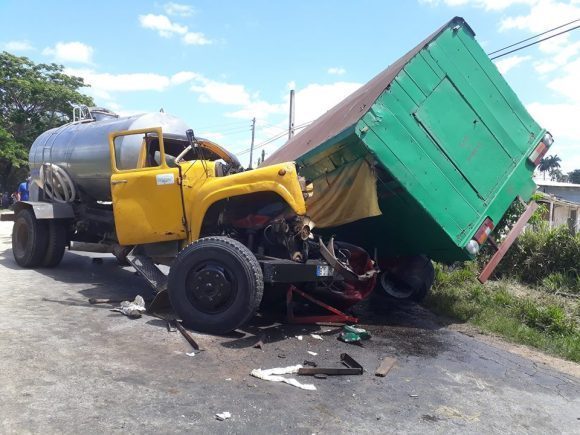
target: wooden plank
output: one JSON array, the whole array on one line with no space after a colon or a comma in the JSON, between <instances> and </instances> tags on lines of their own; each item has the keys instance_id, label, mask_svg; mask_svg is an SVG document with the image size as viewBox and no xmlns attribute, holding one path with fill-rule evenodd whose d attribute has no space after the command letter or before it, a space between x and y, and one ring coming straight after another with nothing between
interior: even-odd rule
<instances>
[{"instance_id":1,"label":"wooden plank","mask_svg":"<svg viewBox=\"0 0 580 435\"><path fill-rule=\"evenodd\" d=\"M385 357L379 366L376 370L375 375L381 377L385 377L394 365L396 362L396 358L389 357Z\"/></svg>"}]
</instances>

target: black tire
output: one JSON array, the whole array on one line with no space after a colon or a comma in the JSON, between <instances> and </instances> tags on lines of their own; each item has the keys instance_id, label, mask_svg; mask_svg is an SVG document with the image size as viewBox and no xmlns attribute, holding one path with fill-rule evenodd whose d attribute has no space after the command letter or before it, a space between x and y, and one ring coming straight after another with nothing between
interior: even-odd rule
<instances>
[{"instance_id":1,"label":"black tire","mask_svg":"<svg viewBox=\"0 0 580 435\"><path fill-rule=\"evenodd\" d=\"M219 334L228 333L240 327L255 315L262 299L264 286L262 270L255 256L246 246L235 240L225 237L206 237L193 242L179 253L171 267L168 279L168 289L170 301L173 308L186 325L197 331Z\"/></svg>"},{"instance_id":2,"label":"black tire","mask_svg":"<svg viewBox=\"0 0 580 435\"><path fill-rule=\"evenodd\" d=\"M420 302L426 297L434 282L435 276L435 271L432 262L426 256L418 255L409 258L392 273L384 272L379 275L377 284L380 290L386 294L389 298L402 301L406 300L411 301Z\"/></svg>"},{"instance_id":3,"label":"black tire","mask_svg":"<svg viewBox=\"0 0 580 435\"><path fill-rule=\"evenodd\" d=\"M24 208L16 213L12 234L12 249L14 258L18 265L22 267L31 268L37 267L43 259L47 249L48 239L48 226L46 221L36 219L32 210L28 208Z\"/></svg>"},{"instance_id":4,"label":"black tire","mask_svg":"<svg viewBox=\"0 0 580 435\"><path fill-rule=\"evenodd\" d=\"M57 266L62 260L65 250L67 242L67 235L65 222L56 220L50 220L48 223L48 240L46 253L40 264L41 267L45 267L52 268Z\"/></svg>"}]
</instances>

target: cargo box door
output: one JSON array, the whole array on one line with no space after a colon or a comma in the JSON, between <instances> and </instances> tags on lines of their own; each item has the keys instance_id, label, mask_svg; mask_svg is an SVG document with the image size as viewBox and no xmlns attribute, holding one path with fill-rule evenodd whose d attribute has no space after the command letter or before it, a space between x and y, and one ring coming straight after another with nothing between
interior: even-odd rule
<instances>
[{"instance_id":1,"label":"cargo box door","mask_svg":"<svg viewBox=\"0 0 580 435\"><path fill-rule=\"evenodd\" d=\"M484 202L490 197L514 166L514 161L505 149L495 137L475 111L461 95L449 79L445 78L437 86L427 99L422 103L414 114L416 119L435 143L441 153L441 160L434 162L443 170L454 170L452 166L460 173L467 183Z\"/></svg>"}]
</instances>

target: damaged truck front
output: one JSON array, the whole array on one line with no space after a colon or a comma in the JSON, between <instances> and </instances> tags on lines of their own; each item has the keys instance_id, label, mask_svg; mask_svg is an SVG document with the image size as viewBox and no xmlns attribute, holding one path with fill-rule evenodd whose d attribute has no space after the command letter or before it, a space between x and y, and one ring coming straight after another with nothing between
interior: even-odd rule
<instances>
[{"instance_id":1,"label":"damaged truck front","mask_svg":"<svg viewBox=\"0 0 580 435\"><path fill-rule=\"evenodd\" d=\"M235 157L213 142L196 138L181 120L162 113L157 113L121 118L105 110L82 109L83 116L74 122L46 132L35 141L29 154L32 177L30 201L17 202L12 240L14 258L22 267L54 267L60 262L66 246L74 242L104 245L122 261L128 261L161 295L167 292L172 306L186 324L200 331L223 333L239 328L254 315L262 299L264 288L294 285L309 291L332 285L353 290L347 281L374 283L373 262L352 268L349 258L353 253L366 256L363 250L352 247L348 250L322 247L312 234L312 223L306 214L305 198L307 194L304 182L298 177L294 163L285 162L245 172ZM170 265L168 276L162 273L157 264Z\"/></svg>"}]
</instances>

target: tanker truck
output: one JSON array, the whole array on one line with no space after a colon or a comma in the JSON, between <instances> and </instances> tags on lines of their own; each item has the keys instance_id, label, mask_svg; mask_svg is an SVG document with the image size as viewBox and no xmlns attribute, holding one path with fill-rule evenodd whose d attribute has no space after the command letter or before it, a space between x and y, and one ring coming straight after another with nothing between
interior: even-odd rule
<instances>
[{"instance_id":1,"label":"tanker truck","mask_svg":"<svg viewBox=\"0 0 580 435\"><path fill-rule=\"evenodd\" d=\"M153 113L122 117L104 109L84 107L75 112L73 122L45 132L34 141L29 156L31 174L30 199L15 204L12 240L13 256L20 267L57 267L70 243L105 246L121 261L127 261L161 294L167 295L176 314L192 329L213 333L225 333L240 327L253 316L261 302L264 290L292 286L311 292L332 287L334 293L348 292L349 298L357 288L372 289L376 272L366 252L351 245L344 246L331 240L326 245L312 235L313 224L306 214L305 199L308 195L304 180L298 176L294 163L287 162L245 171L235 156L210 140L197 138L182 120L164 113ZM170 266L167 276L158 268L159 264Z\"/></svg>"}]
</instances>

